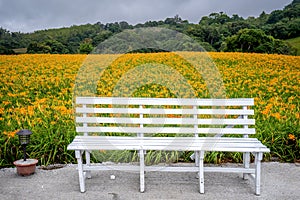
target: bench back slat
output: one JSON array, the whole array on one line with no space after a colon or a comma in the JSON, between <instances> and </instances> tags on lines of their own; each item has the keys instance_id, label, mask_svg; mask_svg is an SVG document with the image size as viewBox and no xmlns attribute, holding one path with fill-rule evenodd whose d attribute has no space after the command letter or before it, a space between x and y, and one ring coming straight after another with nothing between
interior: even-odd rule
<instances>
[{"instance_id":1,"label":"bench back slat","mask_svg":"<svg viewBox=\"0 0 300 200\"><path fill-rule=\"evenodd\" d=\"M254 115L254 111L253 110L233 109L221 109L223 108L217 109L177 109L149 108L142 108L144 109L138 108L83 108L79 107L77 108L76 109L76 113L95 113L93 114L102 113L115 114L119 113L122 114L177 114L181 115L192 114L199 114L218 115Z\"/></svg>"},{"instance_id":2,"label":"bench back slat","mask_svg":"<svg viewBox=\"0 0 300 200\"><path fill-rule=\"evenodd\" d=\"M182 118L128 118L106 117L77 117L76 120L79 123L102 123L115 124L113 123L122 124L143 124L164 125L168 124L179 125L192 125L196 124L201 125L254 125L256 120L252 119L204 119Z\"/></svg>"},{"instance_id":3,"label":"bench back slat","mask_svg":"<svg viewBox=\"0 0 300 200\"><path fill-rule=\"evenodd\" d=\"M143 127L142 129L139 127L122 127L118 126L120 127L77 127L76 130L78 132L100 133L102 132L106 133L149 133L156 134L154 133L166 134L170 134L174 133L179 134L191 134L195 133L202 134L252 134L256 133L254 128L247 128L249 129L241 128L202 128L194 129L196 128L175 127Z\"/></svg>"},{"instance_id":4,"label":"bench back slat","mask_svg":"<svg viewBox=\"0 0 300 200\"><path fill-rule=\"evenodd\" d=\"M249 106L254 105L254 99L250 98L225 99L191 99L185 98L187 99L177 98L136 98L114 97L77 97L76 102L76 104L97 104L120 105L177 105L181 106L185 105L189 106L193 105L200 106Z\"/></svg>"},{"instance_id":5,"label":"bench back slat","mask_svg":"<svg viewBox=\"0 0 300 200\"><path fill-rule=\"evenodd\" d=\"M165 98L134 98L112 97L78 97L76 100L76 122L77 124L76 131L86 135L89 133L133 133L139 137L144 136L144 134L167 134L171 133L180 134L193 134L197 137L200 134L215 134L219 135L228 134L241 134L245 136L249 134L255 134L254 126L256 121L250 117L254 115L254 110L247 108L254 105L254 99L187 99Z\"/></svg>"}]
</instances>

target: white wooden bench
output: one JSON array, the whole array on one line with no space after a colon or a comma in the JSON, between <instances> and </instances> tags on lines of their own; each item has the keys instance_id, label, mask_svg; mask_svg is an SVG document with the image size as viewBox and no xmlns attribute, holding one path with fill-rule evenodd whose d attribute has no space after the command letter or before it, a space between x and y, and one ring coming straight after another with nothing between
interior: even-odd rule
<instances>
[{"instance_id":1,"label":"white wooden bench","mask_svg":"<svg viewBox=\"0 0 300 200\"><path fill-rule=\"evenodd\" d=\"M85 192L85 178L91 178L91 170L116 170L139 171L140 179L140 192L144 192L145 188L145 171L194 172L199 173L199 187L200 193L204 193L204 172L233 172L242 173L244 178L247 175L254 178L255 186L255 194L260 195L261 169L261 162L264 152L269 152L269 149L261 143L258 139L247 137L255 132L255 120L247 117L254 115L254 110L248 108L254 105L254 99L187 99L165 98L128 98L106 97L77 97L76 102L76 131L83 134L80 136L76 136L72 143L68 145L68 150L74 150L78 163L79 180L81 192ZM148 150L187 151L195 151L195 166L191 167L169 167L145 166L144 157ZM116 165L112 167L100 164L90 164L90 152L93 150L135 150L139 152L139 165ZM206 153L210 151L233 152L243 152L243 167L237 168L211 167L204 167L203 161ZM177 137L153 137L156 133L163 134L175 134ZM250 155L252 152L255 162L255 167L250 168ZM105 134L124 134L133 134L133 136L105 136ZM96 133L102 133L104 136L91 136ZM83 155L84 151L86 160L85 165L83 162Z\"/></svg>"}]
</instances>

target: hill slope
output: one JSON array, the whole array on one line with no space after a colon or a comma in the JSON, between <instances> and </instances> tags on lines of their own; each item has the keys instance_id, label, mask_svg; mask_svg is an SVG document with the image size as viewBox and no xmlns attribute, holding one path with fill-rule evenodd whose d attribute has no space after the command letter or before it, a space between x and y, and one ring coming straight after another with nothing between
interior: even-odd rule
<instances>
[{"instance_id":1,"label":"hill slope","mask_svg":"<svg viewBox=\"0 0 300 200\"><path fill-rule=\"evenodd\" d=\"M287 44L288 43L292 46L297 49L297 53L298 57L300 54L300 37L296 37L296 38L286 40Z\"/></svg>"}]
</instances>

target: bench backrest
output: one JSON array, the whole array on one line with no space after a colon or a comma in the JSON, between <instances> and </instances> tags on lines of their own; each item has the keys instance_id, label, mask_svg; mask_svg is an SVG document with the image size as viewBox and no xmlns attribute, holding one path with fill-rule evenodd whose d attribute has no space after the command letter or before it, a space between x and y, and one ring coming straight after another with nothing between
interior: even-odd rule
<instances>
[{"instance_id":1,"label":"bench backrest","mask_svg":"<svg viewBox=\"0 0 300 200\"><path fill-rule=\"evenodd\" d=\"M85 135L99 135L116 136L139 136L137 137L147 136L166 135L171 136L175 134L180 134L180 136L199 136L199 134L211 134L217 136L221 136L225 134L241 134L246 137L250 134L254 134L255 130L253 126L255 124L255 120L248 117L254 115L254 111L248 108L254 105L254 99L187 99L165 98L130 98L108 97L77 97L76 102L76 131Z\"/></svg>"}]
</instances>

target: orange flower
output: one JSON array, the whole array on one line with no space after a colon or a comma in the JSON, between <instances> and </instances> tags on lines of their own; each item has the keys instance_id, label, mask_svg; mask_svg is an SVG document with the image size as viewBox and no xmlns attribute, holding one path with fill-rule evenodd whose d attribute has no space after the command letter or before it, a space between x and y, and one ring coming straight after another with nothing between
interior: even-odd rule
<instances>
[{"instance_id":1,"label":"orange flower","mask_svg":"<svg viewBox=\"0 0 300 200\"><path fill-rule=\"evenodd\" d=\"M293 134L289 134L289 136L288 136L290 140L293 140L293 142L296 138Z\"/></svg>"},{"instance_id":2,"label":"orange flower","mask_svg":"<svg viewBox=\"0 0 300 200\"><path fill-rule=\"evenodd\" d=\"M263 109L262 114L267 115L268 115L273 105L272 104L268 104L264 110Z\"/></svg>"},{"instance_id":3,"label":"orange flower","mask_svg":"<svg viewBox=\"0 0 300 200\"><path fill-rule=\"evenodd\" d=\"M270 115L272 116L279 120L281 119L281 117L280 113L276 112L278 113L274 113Z\"/></svg>"},{"instance_id":4,"label":"orange flower","mask_svg":"<svg viewBox=\"0 0 300 200\"><path fill-rule=\"evenodd\" d=\"M19 130L14 130L16 131L8 132L4 131L4 135L8 136L10 138L15 136L15 135L18 131Z\"/></svg>"}]
</instances>

